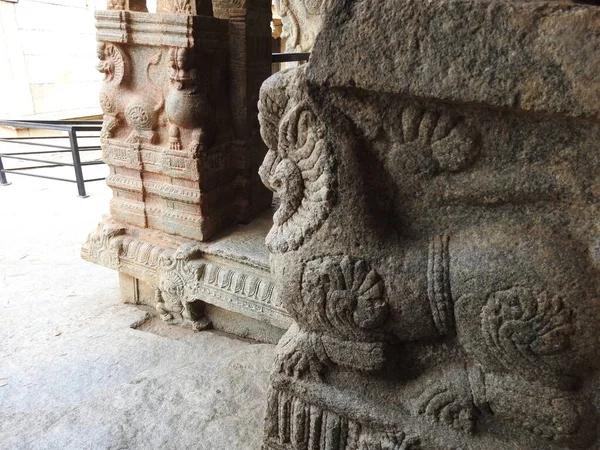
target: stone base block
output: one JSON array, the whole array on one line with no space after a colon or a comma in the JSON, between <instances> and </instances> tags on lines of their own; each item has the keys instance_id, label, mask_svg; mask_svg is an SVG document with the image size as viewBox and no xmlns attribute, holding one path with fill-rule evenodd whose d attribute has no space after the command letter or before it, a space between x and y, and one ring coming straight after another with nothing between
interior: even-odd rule
<instances>
[{"instance_id":1,"label":"stone base block","mask_svg":"<svg viewBox=\"0 0 600 450\"><path fill-rule=\"evenodd\" d=\"M264 239L271 224L271 211L247 225L239 225L210 243L202 243L169 235L158 231L139 228L118 222L110 218L105 219L89 237L82 250L82 258L118 271L122 299L125 303L148 305L156 308L157 314L168 323L200 330L211 326L219 330L264 342L276 343L291 323L288 313L283 308L269 271L268 254L264 246Z\"/></svg>"}]
</instances>

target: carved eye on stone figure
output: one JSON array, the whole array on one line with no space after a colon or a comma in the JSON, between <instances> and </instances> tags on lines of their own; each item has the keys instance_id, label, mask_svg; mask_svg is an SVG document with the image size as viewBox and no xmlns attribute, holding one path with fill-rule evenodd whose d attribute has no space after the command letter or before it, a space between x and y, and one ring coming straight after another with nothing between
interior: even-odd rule
<instances>
[{"instance_id":1,"label":"carved eye on stone figure","mask_svg":"<svg viewBox=\"0 0 600 450\"><path fill-rule=\"evenodd\" d=\"M331 331L348 338L363 338L368 335L368 331L380 327L388 317L388 308L385 298L383 281L377 272L369 267L367 262L345 256L341 258L330 257L315 259L306 264L302 277L302 287L301 292L304 308L311 310L313 316L317 316L318 326L325 331Z\"/></svg>"},{"instance_id":2,"label":"carved eye on stone figure","mask_svg":"<svg viewBox=\"0 0 600 450\"><path fill-rule=\"evenodd\" d=\"M412 104L402 109L399 127L395 126L390 131L393 140L391 157L395 167L400 167L411 173L421 173L439 170L453 172L461 170L470 165L479 152L478 133L461 117L457 117L449 113L423 109Z\"/></svg>"},{"instance_id":3,"label":"carved eye on stone figure","mask_svg":"<svg viewBox=\"0 0 600 450\"><path fill-rule=\"evenodd\" d=\"M335 178L333 167L333 157L323 137L324 134L315 115L306 106L301 104L290 110L282 119L277 140L277 151L269 150L259 172L264 184L279 195L281 201L280 206L274 217L274 225L267 236L266 245L272 253L282 253L297 249L323 224L333 206Z\"/></svg>"}]
</instances>

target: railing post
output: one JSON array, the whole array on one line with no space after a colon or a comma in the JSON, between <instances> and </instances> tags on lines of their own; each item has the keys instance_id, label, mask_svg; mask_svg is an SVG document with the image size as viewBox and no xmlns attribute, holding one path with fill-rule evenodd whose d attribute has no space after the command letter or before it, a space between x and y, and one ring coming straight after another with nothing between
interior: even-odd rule
<instances>
[{"instance_id":1,"label":"railing post","mask_svg":"<svg viewBox=\"0 0 600 450\"><path fill-rule=\"evenodd\" d=\"M75 175L78 191L79 197L85 198L89 196L86 193L80 158L76 131L72 127L69 132L69 137Z\"/></svg>"},{"instance_id":2,"label":"railing post","mask_svg":"<svg viewBox=\"0 0 600 450\"><path fill-rule=\"evenodd\" d=\"M8 182L6 178L6 173L5 175L2 159L1 155L0 158L0 186L6 186L12 184Z\"/></svg>"}]
</instances>

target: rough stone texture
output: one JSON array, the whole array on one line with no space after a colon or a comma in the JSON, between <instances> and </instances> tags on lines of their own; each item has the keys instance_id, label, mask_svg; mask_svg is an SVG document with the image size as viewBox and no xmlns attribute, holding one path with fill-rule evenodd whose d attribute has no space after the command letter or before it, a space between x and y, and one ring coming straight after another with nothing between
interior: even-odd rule
<instances>
[{"instance_id":1,"label":"rough stone texture","mask_svg":"<svg viewBox=\"0 0 600 450\"><path fill-rule=\"evenodd\" d=\"M157 318L146 320L150 312L119 303L117 277L114 271L82 261L78 256L81 242L110 197L110 189L99 183L89 184L90 197L83 200L72 195L72 185L27 179L0 190L0 202L7 214L0 222L0 234L4 237L0 254L0 444L1 450L55 450L112 449L144 450L153 449L178 450L248 450L260 448L261 434L269 369L274 355L274 346L247 342L208 331L201 333L165 325Z\"/></svg>"},{"instance_id":2,"label":"rough stone texture","mask_svg":"<svg viewBox=\"0 0 600 450\"><path fill-rule=\"evenodd\" d=\"M268 0L257 1L232 10L228 20L205 15L192 15L178 10L176 14L110 10L97 12L99 70L106 75L99 99L105 115L102 136L103 158L112 169L107 181L114 193L111 203L111 214L115 220L141 228L150 228L191 239L205 240L237 221L247 221L270 205L271 197L261 185L256 172L265 151L259 138L256 108L260 84L270 74L269 32Z\"/></svg>"},{"instance_id":3,"label":"rough stone texture","mask_svg":"<svg viewBox=\"0 0 600 450\"><path fill-rule=\"evenodd\" d=\"M158 14L146 13L144 2L119 0L109 4L109 10L97 12L99 70L106 75L99 99L104 111L102 138L103 160L111 167L107 182L113 191L109 214L90 235L82 253L85 259L119 271L123 301L153 305L165 321L199 330L211 326L267 342L276 342L290 323L288 313L282 307L269 273L268 256L262 243L269 226L272 195L262 184L257 172L266 150L259 133L257 106L260 85L270 74L270 2L266 0L238 1L209 1L167 0L158 2ZM246 227L231 228L233 224L250 222L266 210L266 215Z\"/></svg>"},{"instance_id":4,"label":"rough stone texture","mask_svg":"<svg viewBox=\"0 0 600 450\"><path fill-rule=\"evenodd\" d=\"M280 294L295 322L279 343L269 396L264 450L397 450L598 449L598 366L600 299L600 175L598 105L600 7L563 2L458 0L386 1L333 1L308 65L277 74L264 83L259 106L262 136L270 149L259 172L265 184L279 195L281 202L266 241Z\"/></svg>"},{"instance_id":5,"label":"rough stone texture","mask_svg":"<svg viewBox=\"0 0 600 450\"><path fill-rule=\"evenodd\" d=\"M237 225L209 243L189 241L155 231L125 227L114 221L107 219L100 224L95 232L91 233L82 250L82 257L87 260L120 271L121 297L125 302L155 306L165 322L199 330L206 328L210 323L219 329L262 341L276 343L290 323L289 315L282 305L279 294L269 272L268 254L264 246L265 235L272 222L269 211L247 225ZM229 320L224 316L212 317L223 309L230 311ZM215 305L219 309L207 309L207 304Z\"/></svg>"},{"instance_id":6,"label":"rough stone texture","mask_svg":"<svg viewBox=\"0 0 600 450\"><path fill-rule=\"evenodd\" d=\"M280 37L285 40L286 52L310 52L315 42L316 37L321 29L326 10L330 7L331 0L275 0L275 7L281 18L283 29Z\"/></svg>"}]
</instances>

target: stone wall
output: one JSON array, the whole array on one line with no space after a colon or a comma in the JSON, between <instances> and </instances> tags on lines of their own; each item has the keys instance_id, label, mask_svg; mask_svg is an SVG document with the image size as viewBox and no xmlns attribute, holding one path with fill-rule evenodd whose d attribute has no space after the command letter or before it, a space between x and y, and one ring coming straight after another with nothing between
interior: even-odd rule
<instances>
[{"instance_id":1,"label":"stone wall","mask_svg":"<svg viewBox=\"0 0 600 450\"><path fill-rule=\"evenodd\" d=\"M95 43L94 12L94 3L86 0L23 0L18 3L0 2L0 89L0 118L10 119L21 118L36 118L59 119L97 115L101 113L97 98L101 77L94 68L96 64L94 56Z\"/></svg>"}]
</instances>

